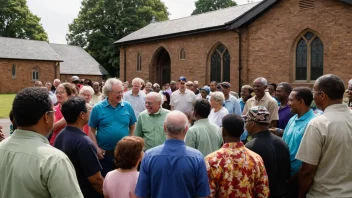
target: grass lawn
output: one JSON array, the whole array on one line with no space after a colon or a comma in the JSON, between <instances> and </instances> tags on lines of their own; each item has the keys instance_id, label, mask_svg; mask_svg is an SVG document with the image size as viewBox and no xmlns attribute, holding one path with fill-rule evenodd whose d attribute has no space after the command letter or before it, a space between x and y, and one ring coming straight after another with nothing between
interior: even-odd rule
<instances>
[{"instance_id":1,"label":"grass lawn","mask_svg":"<svg viewBox=\"0 0 352 198\"><path fill-rule=\"evenodd\" d=\"M16 95L17 94L0 94L0 118L7 118L9 117L9 113L11 109L12 103Z\"/></svg>"}]
</instances>

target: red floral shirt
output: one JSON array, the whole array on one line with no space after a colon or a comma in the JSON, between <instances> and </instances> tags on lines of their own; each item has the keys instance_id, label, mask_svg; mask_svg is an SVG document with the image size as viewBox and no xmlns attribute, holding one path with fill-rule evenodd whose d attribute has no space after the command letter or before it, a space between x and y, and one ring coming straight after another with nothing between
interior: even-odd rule
<instances>
[{"instance_id":1,"label":"red floral shirt","mask_svg":"<svg viewBox=\"0 0 352 198\"><path fill-rule=\"evenodd\" d=\"M226 143L218 150L206 156L205 160L207 168L209 181L211 192L211 197L223 198L252 197L269 197L269 185L268 178L262 158L254 152L246 148L243 143L239 142L234 143Z\"/></svg>"}]
</instances>

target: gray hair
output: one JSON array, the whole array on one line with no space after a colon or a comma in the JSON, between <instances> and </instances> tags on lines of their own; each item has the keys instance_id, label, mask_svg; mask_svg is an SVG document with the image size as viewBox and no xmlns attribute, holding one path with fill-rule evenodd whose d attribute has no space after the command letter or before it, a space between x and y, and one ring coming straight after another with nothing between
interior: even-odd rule
<instances>
[{"instance_id":1,"label":"gray hair","mask_svg":"<svg viewBox=\"0 0 352 198\"><path fill-rule=\"evenodd\" d=\"M258 81L260 81L262 85L267 86L268 82L267 81L264 77L258 77L260 78L256 78L254 81L260 80Z\"/></svg>"},{"instance_id":2,"label":"gray hair","mask_svg":"<svg viewBox=\"0 0 352 198\"><path fill-rule=\"evenodd\" d=\"M350 79L348 83L348 86L352 86L352 79Z\"/></svg>"},{"instance_id":3,"label":"gray hair","mask_svg":"<svg viewBox=\"0 0 352 198\"><path fill-rule=\"evenodd\" d=\"M105 83L102 89L103 93L104 96L108 96L109 92L113 91L112 90L112 86L116 84L120 84L122 87L123 85L122 81L116 78L109 78Z\"/></svg>"},{"instance_id":4,"label":"gray hair","mask_svg":"<svg viewBox=\"0 0 352 198\"><path fill-rule=\"evenodd\" d=\"M146 84L147 85L145 86L150 85L150 87L152 87L152 83L151 82L147 82Z\"/></svg>"},{"instance_id":5,"label":"gray hair","mask_svg":"<svg viewBox=\"0 0 352 198\"><path fill-rule=\"evenodd\" d=\"M223 93L219 91L214 91L216 92L213 92L210 94L213 99L218 103L220 104L224 104L225 100L225 97Z\"/></svg>"},{"instance_id":6,"label":"gray hair","mask_svg":"<svg viewBox=\"0 0 352 198\"><path fill-rule=\"evenodd\" d=\"M165 125L168 133L172 134L173 135L177 135L184 131L188 125L188 120L186 115L180 111L176 110L172 111L167 115L167 116L165 120Z\"/></svg>"},{"instance_id":7,"label":"gray hair","mask_svg":"<svg viewBox=\"0 0 352 198\"><path fill-rule=\"evenodd\" d=\"M154 97L156 102L161 102L162 105L163 102L163 98L162 97L164 96L156 92L151 92L146 95L148 96L153 96Z\"/></svg>"},{"instance_id":8,"label":"gray hair","mask_svg":"<svg viewBox=\"0 0 352 198\"><path fill-rule=\"evenodd\" d=\"M144 84L144 82L141 78L135 78L133 79L131 84L133 84L135 82L140 83L141 87L142 85L143 84ZM143 81L143 83L141 82Z\"/></svg>"},{"instance_id":9,"label":"gray hair","mask_svg":"<svg viewBox=\"0 0 352 198\"><path fill-rule=\"evenodd\" d=\"M89 91L92 96L94 93L94 91L92 87L88 86L83 86L79 91L79 96L83 97L83 93L86 91Z\"/></svg>"}]
</instances>

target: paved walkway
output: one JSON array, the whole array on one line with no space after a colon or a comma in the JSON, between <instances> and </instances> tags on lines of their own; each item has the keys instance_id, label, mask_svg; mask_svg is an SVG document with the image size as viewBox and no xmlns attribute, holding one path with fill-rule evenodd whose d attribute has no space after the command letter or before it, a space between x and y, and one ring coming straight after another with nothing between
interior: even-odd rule
<instances>
[{"instance_id":1,"label":"paved walkway","mask_svg":"<svg viewBox=\"0 0 352 198\"><path fill-rule=\"evenodd\" d=\"M2 128L3 133L4 131L5 137L8 137L10 133L10 129L11 121L7 118L5 119L0 119L0 126L2 126L3 130Z\"/></svg>"}]
</instances>

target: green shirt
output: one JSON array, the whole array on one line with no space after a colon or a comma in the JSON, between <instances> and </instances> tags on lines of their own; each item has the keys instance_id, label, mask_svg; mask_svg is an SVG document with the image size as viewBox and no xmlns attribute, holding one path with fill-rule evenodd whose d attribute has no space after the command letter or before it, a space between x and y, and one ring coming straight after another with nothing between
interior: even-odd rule
<instances>
[{"instance_id":1,"label":"green shirt","mask_svg":"<svg viewBox=\"0 0 352 198\"><path fill-rule=\"evenodd\" d=\"M0 193L0 197L29 198L44 198L48 197L57 198L79 198L83 197L76 176L74 168L67 156L59 150L51 146L46 138L40 134L30 131L17 129L11 136L0 143L0 172L1 178Z\"/></svg>"},{"instance_id":2,"label":"green shirt","mask_svg":"<svg viewBox=\"0 0 352 198\"><path fill-rule=\"evenodd\" d=\"M188 129L185 139L186 144L191 147L197 149L205 156L219 149L222 145L223 141L221 133L221 128L214 124L209 122L208 118L204 119L201 119L196 121L193 126Z\"/></svg>"},{"instance_id":3,"label":"green shirt","mask_svg":"<svg viewBox=\"0 0 352 198\"><path fill-rule=\"evenodd\" d=\"M139 115L136 127L134 134L137 136L142 137L144 140L144 149L145 151L149 149L160 145L164 143L166 139L166 135L164 131L164 122L166 118L167 114L171 111L161 108L160 109L157 113L153 114L149 114L146 110L139 114Z\"/></svg>"}]
</instances>

